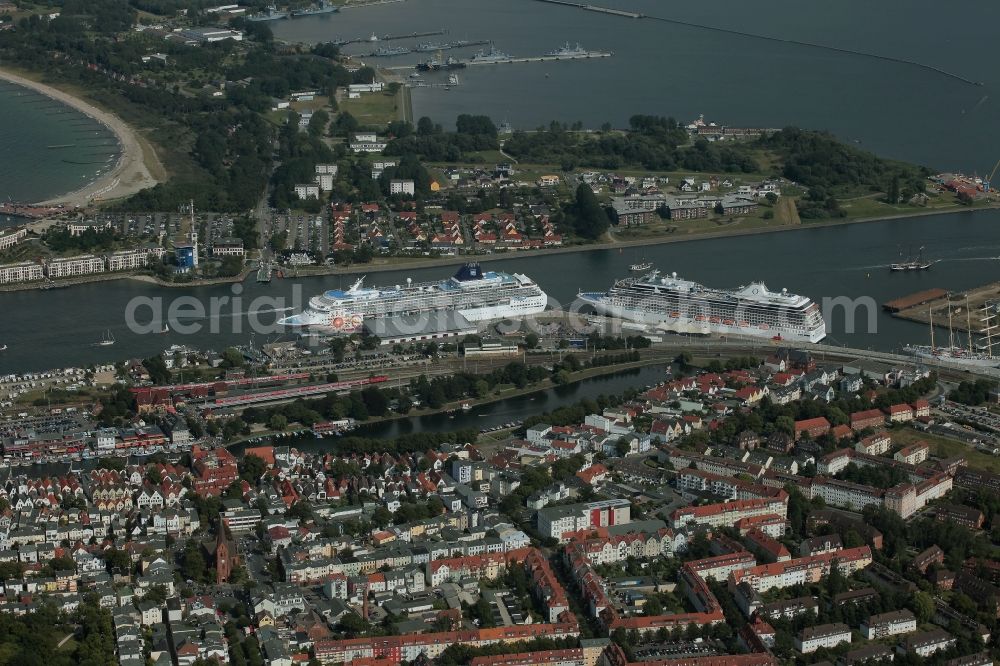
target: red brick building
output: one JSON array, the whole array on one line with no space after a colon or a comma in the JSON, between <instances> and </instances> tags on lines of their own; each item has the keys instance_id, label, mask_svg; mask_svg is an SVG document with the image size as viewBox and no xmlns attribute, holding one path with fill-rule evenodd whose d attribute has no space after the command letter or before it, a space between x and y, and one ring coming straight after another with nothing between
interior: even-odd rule
<instances>
[{"instance_id":1,"label":"red brick building","mask_svg":"<svg viewBox=\"0 0 1000 666\"><path fill-rule=\"evenodd\" d=\"M880 410L874 409L851 413L850 418L851 427L855 432L867 429L876 429L884 426L885 420L885 414Z\"/></svg>"},{"instance_id":2,"label":"red brick building","mask_svg":"<svg viewBox=\"0 0 1000 666\"><path fill-rule=\"evenodd\" d=\"M796 421L794 425L795 431L795 439L797 440L801 437L803 433L808 433L814 439L830 431L831 425L825 417L817 417L815 418Z\"/></svg>"},{"instance_id":3,"label":"red brick building","mask_svg":"<svg viewBox=\"0 0 1000 666\"><path fill-rule=\"evenodd\" d=\"M194 477L194 489L200 496L214 496L221 495L239 476L236 458L226 448L204 449L196 445L192 449L192 469Z\"/></svg>"}]
</instances>

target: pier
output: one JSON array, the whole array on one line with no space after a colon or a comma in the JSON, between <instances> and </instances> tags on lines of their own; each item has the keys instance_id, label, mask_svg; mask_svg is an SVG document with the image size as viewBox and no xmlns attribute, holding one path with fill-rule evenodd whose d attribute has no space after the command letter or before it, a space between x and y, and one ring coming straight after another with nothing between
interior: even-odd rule
<instances>
[{"instance_id":1,"label":"pier","mask_svg":"<svg viewBox=\"0 0 1000 666\"><path fill-rule=\"evenodd\" d=\"M583 54L569 55L550 55L519 57L514 57L497 60L477 60L473 59L463 63L469 66L516 63L545 62L569 60L580 60L611 57L614 53L594 51Z\"/></svg>"},{"instance_id":2,"label":"pier","mask_svg":"<svg viewBox=\"0 0 1000 666\"><path fill-rule=\"evenodd\" d=\"M350 2L345 4L340 7L341 10L356 8L362 8L366 7L390 4L405 2L407 0L377 0L363 1L365 0L357 2Z\"/></svg>"},{"instance_id":3,"label":"pier","mask_svg":"<svg viewBox=\"0 0 1000 666\"><path fill-rule=\"evenodd\" d=\"M449 43L441 45L431 49L423 49L415 48L397 53L381 53L375 51L365 54L358 54L353 57L392 57L416 53L433 53L455 49L482 46L489 44L490 40L476 40L463 43ZM392 39L403 39L401 37Z\"/></svg>"},{"instance_id":4,"label":"pier","mask_svg":"<svg viewBox=\"0 0 1000 666\"><path fill-rule=\"evenodd\" d=\"M949 293L945 290L940 288L933 288L888 301L883 304L883 309L890 312L895 313L931 302L945 297Z\"/></svg>"},{"instance_id":5,"label":"pier","mask_svg":"<svg viewBox=\"0 0 1000 666\"><path fill-rule=\"evenodd\" d=\"M416 32L410 34L378 36L374 35L367 37L342 40L333 40L332 44L345 45L359 43L371 43L428 37L446 35L448 30L441 29L436 31Z\"/></svg>"},{"instance_id":6,"label":"pier","mask_svg":"<svg viewBox=\"0 0 1000 666\"><path fill-rule=\"evenodd\" d=\"M931 289L913 296L887 303L883 306L887 309L890 304L914 299L918 296L924 296L917 302L904 303L907 306L890 311L894 317L928 325L932 317L935 327L943 328L948 326L950 314L952 328L957 331L969 332L970 326L973 334L983 333L983 307L1000 302L1000 281L959 292L949 292L943 289ZM991 333L1000 340L1000 331L995 330Z\"/></svg>"},{"instance_id":7,"label":"pier","mask_svg":"<svg viewBox=\"0 0 1000 666\"><path fill-rule=\"evenodd\" d=\"M492 60L479 60L473 59L456 61L461 65L467 66L482 65L490 65L520 63L546 62L572 60L582 60L600 58L605 58L613 56L612 52L593 51L584 54L564 55L549 55L518 57L514 57ZM414 69L414 65L407 65L382 68L389 71L404 71Z\"/></svg>"}]
</instances>

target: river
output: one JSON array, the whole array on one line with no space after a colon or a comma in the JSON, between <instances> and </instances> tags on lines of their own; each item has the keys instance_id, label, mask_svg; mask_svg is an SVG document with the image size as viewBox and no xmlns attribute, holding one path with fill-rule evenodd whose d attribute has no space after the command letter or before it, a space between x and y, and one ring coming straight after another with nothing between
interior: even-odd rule
<instances>
[{"instance_id":1,"label":"river","mask_svg":"<svg viewBox=\"0 0 1000 666\"><path fill-rule=\"evenodd\" d=\"M820 302L841 296L870 307L875 325L869 330L866 316L860 317L855 330L848 330L844 308L827 309L829 342L888 351L907 343L927 343L928 331L922 326L890 317L879 308L884 301L935 286L958 291L996 279L1000 258L1000 211L980 211L839 226L813 228L735 238L709 239L618 250L608 249L543 256L514 257L488 264L495 270L523 272L536 280L550 297L550 304L569 305L579 290L601 290L628 273L628 265L644 258L659 268L714 287L734 287L761 279L772 289L786 288ZM275 321L274 310L292 306L325 289L346 287L365 272L355 274L279 280L263 285L250 280L239 286L241 303L220 305L217 315L210 315L212 299L233 297L233 284L172 289L131 280L86 284L65 289L0 293L0 343L9 346L0 356L0 373L97 363L156 354L171 344L217 349L251 340L248 312L266 311L259 318L263 325ZM200 326L199 332L183 333L172 323L170 333L136 334L127 328L125 314L133 299L144 299L135 318L142 323L149 318L149 301L166 313L171 303L185 300L179 324ZM408 276L418 280L446 278L455 271L450 267L374 273L365 284L402 284ZM925 257L938 260L931 270L917 273L889 273L888 264L920 244L926 246ZM116 340L115 346L95 346L109 328ZM255 344L278 338L277 334L256 334ZM191 312L199 304L206 311L203 316Z\"/></svg>"},{"instance_id":2,"label":"river","mask_svg":"<svg viewBox=\"0 0 1000 666\"><path fill-rule=\"evenodd\" d=\"M521 420L527 415L547 412L601 395L619 395L627 389L653 385L664 380L668 366L659 363L640 368L582 380L571 384L476 406L467 412L445 413L384 421L360 426L351 435L379 439L389 439L417 432L448 432L466 429L478 431ZM280 439L276 443L293 442L299 450L314 451L336 449L337 437L317 439L309 434L284 440ZM237 446L233 449L241 452L244 446Z\"/></svg>"}]
</instances>

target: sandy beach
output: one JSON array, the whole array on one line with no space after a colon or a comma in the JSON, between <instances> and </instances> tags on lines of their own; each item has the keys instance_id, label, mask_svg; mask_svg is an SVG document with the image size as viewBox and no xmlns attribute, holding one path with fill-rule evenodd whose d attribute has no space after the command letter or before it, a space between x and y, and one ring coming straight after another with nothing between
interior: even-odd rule
<instances>
[{"instance_id":1,"label":"sandy beach","mask_svg":"<svg viewBox=\"0 0 1000 666\"><path fill-rule=\"evenodd\" d=\"M121 152L114 168L106 174L78 190L38 203L42 205L63 205L71 208L83 207L96 200L104 201L123 198L155 185L159 182L153 174L163 172L162 166L158 162L152 149L144 151L140 139L132 129L117 117L59 89L0 69L0 79L26 87L66 104L108 127L117 137ZM147 159L153 163L147 165Z\"/></svg>"}]
</instances>

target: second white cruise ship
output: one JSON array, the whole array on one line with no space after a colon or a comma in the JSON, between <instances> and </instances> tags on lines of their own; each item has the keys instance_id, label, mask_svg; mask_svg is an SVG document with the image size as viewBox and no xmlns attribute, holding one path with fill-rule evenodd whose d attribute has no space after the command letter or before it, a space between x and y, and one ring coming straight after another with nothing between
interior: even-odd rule
<instances>
[{"instance_id":1,"label":"second white cruise ship","mask_svg":"<svg viewBox=\"0 0 1000 666\"><path fill-rule=\"evenodd\" d=\"M363 288L363 277L346 290L330 290L310 299L308 308L301 313L279 320L280 325L330 332L351 332L359 330L365 321L445 311L457 313L469 322L497 321L533 315L544 311L548 297L535 282L525 275L481 270L479 263L469 263L461 267L453 277L439 281L415 283L408 279L405 285Z\"/></svg>"},{"instance_id":2,"label":"second white cruise ship","mask_svg":"<svg viewBox=\"0 0 1000 666\"><path fill-rule=\"evenodd\" d=\"M790 293L784 289L780 292L770 292L763 283L752 283L734 290L712 289L695 282L679 278L676 273L664 275L654 270L640 277L626 278L618 281L606 292L580 292L579 299L593 307L598 313L646 325L664 331L689 334L716 334L755 337L814 343L824 338L826 333L824 320L817 304L807 297Z\"/></svg>"}]
</instances>

